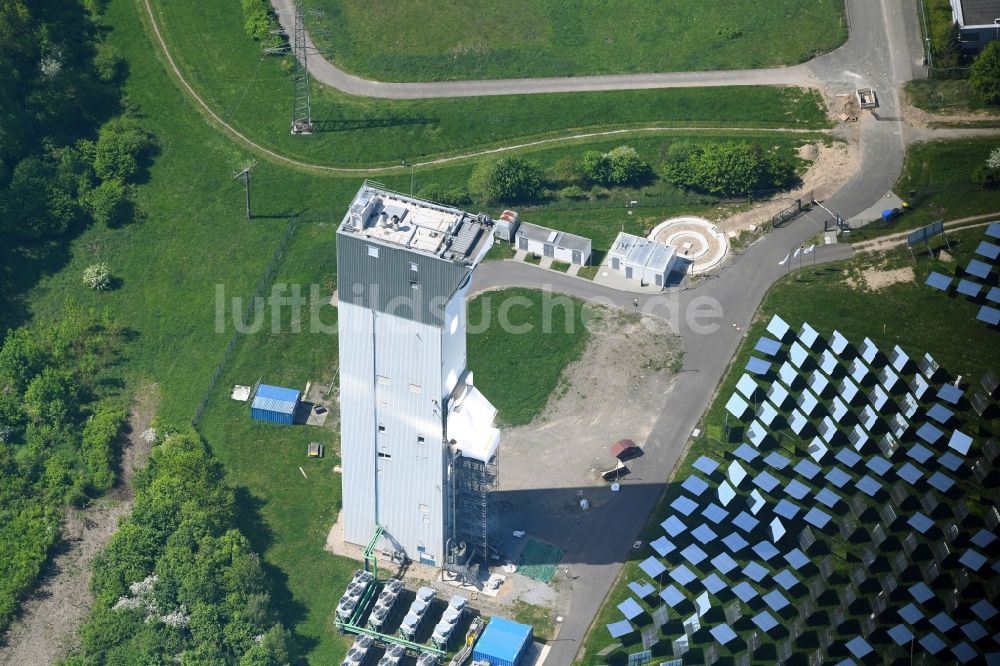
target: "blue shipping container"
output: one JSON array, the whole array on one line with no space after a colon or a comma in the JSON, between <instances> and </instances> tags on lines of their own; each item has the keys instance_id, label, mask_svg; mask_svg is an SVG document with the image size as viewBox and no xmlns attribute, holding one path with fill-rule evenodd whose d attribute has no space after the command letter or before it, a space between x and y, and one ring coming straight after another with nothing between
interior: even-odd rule
<instances>
[{"instance_id":1,"label":"blue shipping container","mask_svg":"<svg viewBox=\"0 0 1000 666\"><path fill-rule=\"evenodd\" d=\"M533 642L532 626L518 623L499 617L494 617L490 621L474 648L473 655L473 661L486 660L493 666L518 666L524 655Z\"/></svg>"},{"instance_id":2,"label":"blue shipping container","mask_svg":"<svg viewBox=\"0 0 1000 666\"><path fill-rule=\"evenodd\" d=\"M251 406L251 419L292 425L295 412L298 406L300 398L300 392L293 389L261 384L258 388Z\"/></svg>"}]
</instances>

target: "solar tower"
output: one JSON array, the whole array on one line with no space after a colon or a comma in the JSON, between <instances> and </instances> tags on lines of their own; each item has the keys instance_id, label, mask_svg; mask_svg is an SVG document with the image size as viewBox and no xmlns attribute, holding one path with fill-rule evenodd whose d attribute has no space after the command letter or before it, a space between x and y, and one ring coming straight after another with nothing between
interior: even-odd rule
<instances>
[{"instance_id":1,"label":"solar tower","mask_svg":"<svg viewBox=\"0 0 1000 666\"><path fill-rule=\"evenodd\" d=\"M337 232L342 465L344 539L351 544L366 545L379 525L385 530L385 546L416 561L441 567L459 542L485 556L495 513L499 432L493 425L496 410L475 386L466 364L466 324L465 303L474 270L492 245L492 221L484 215L474 215L393 192L367 181L357 193Z\"/></svg>"}]
</instances>

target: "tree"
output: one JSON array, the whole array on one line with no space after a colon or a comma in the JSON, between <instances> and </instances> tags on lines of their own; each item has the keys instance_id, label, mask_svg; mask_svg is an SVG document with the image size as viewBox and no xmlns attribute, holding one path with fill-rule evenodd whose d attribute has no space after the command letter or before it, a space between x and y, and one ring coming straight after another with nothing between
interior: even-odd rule
<instances>
[{"instance_id":1,"label":"tree","mask_svg":"<svg viewBox=\"0 0 1000 666\"><path fill-rule=\"evenodd\" d=\"M487 202L512 202L536 200L542 193L542 172L536 163L514 156L506 156L496 161L482 163L474 170L469 182L469 189L481 200Z\"/></svg>"},{"instance_id":2,"label":"tree","mask_svg":"<svg viewBox=\"0 0 1000 666\"><path fill-rule=\"evenodd\" d=\"M98 177L104 180L119 179L128 183L138 172L140 161L152 146L152 140L149 134L133 120L124 116L119 116L104 124L100 129L95 148L94 169Z\"/></svg>"},{"instance_id":3,"label":"tree","mask_svg":"<svg viewBox=\"0 0 1000 666\"><path fill-rule=\"evenodd\" d=\"M89 192L86 198L86 203L95 222L112 227L124 223L129 207L124 183L119 179L115 178L103 182Z\"/></svg>"},{"instance_id":4,"label":"tree","mask_svg":"<svg viewBox=\"0 0 1000 666\"><path fill-rule=\"evenodd\" d=\"M583 155L580 162L580 169L585 179L593 183L604 184L608 182L611 168L607 153L603 153L595 150L588 150Z\"/></svg>"},{"instance_id":5,"label":"tree","mask_svg":"<svg viewBox=\"0 0 1000 666\"><path fill-rule=\"evenodd\" d=\"M47 368L32 380L25 392L23 406L26 413L35 423L52 426L60 426L74 419L78 408L77 399L78 387L68 372Z\"/></svg>"},{"instance_id":6,"label":"tree","mask_svg":"<svg viewBox=\"0 0 1000 666\"><path fill-rule=\"evenodd\" d=\"M969 78L969 86L975 95L985 102L991 104L1000 104L1000 42L994 41L987 45L973 62Z\"/></svg>"},{"instance_id":7,"label":"tree","mask_svg":"<svg viewBox=\"0 0 1000 666\"><path fill-rule=\"evenodd\" d=\"M632 146L622 145L608 152L607 156L610 166L608 178L611 184L620 185L635 185L649 174L649 166L641 160L637 152Z\"/></svg>"},{"instance_id":8,"label":"tree","mask_svg":"<svg viewBox=\"0 0 1000 666\"><path fill-rule=\"evenodd\" d=\"M991 152L987 159L986 163L989 168L1000 169L1000 148L994 148Z\"/></svg>"},{"instance_id":9,"label":"tree","mask_svg":"<svg viewBox=\"0 0 1000 666\"><path fill-rule=\"evenodd\" d=\"M690 146L689 150L678 153L677 160L667 164L666 177L679 186L720 195L735 195L746 196L756 192L786 187L794 177L794 171L790 164L776 154L764 150L758 143L728 142L727 143Z\"/></svg>"}]
</instances>

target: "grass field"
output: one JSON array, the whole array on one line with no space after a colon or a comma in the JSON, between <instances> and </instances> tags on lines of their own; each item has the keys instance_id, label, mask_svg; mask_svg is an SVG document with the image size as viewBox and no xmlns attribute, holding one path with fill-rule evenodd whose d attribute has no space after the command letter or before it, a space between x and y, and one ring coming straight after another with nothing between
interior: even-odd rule
<instances>
[{"instance_id":1,"label":"grass field","mask_svg":"<svg viewBox=\"0 0 1000 666\"><path fill-rule=\"evenodd\" d=\"M971 93L966 79L927 79L910 81L906 84L905 89L910 103L916 107L932 113L945 114L982 114L982 122L1000 123L1000 106L987 104Z\"/></svg>"},{"instance_id":2,"label":"grass field","mask_svg":"<svg viewBox=\"0 0 1000 666\"><path fill-rule=\"evenodd\" d=\"M498 420L505 425L523 425L528 423L544 409L550 395L557 386L563 369L582 355L589 336L584 323L588 308L574 298L572 310L572 322L567 322L565 305L555 305L549 318L543 316L547 307L544 292L528 289L511 289L479 295L468 304L469 335L468 344L468 366L475 374L477 386L498 410ZM532 326L526 333L520 334L510 332L498 324L505 319L512 328ZM548 318L552 325L546 331L543 322Z\"/></svg>"},{"instance_id":3,"label":"grass field","mask_svg":"<svg viewBox=\"0 0 1000 666\"><path fill-rule=\"evenodd\" d=\"M309 20L312 27L328 29L325 38L315 29L318 43L331 50L339 67L378 80L421 80L547 76L747 68L794 64L836 47L847 38L843 3L837 0L779 0L764 4L747 0L712 3L683 0L667 3L638 0L563 2L556 0L516 0L500 3L477 0L461 3L442 3L426 0L398 3L387 0L314 0L306 4L325 13Z\"/></svg>"},{"instance_id":4,"label":"grass field","mask_svg":"<svg viewBox=\"0 0 1000 666\"><path fill-rule=\"evenodd\" d=\"M222 117L256 141L283 154L321 164L354 167L393 166L431 158L543 138L611 128L658 125L663 126L781 127L816 128L829 126L818 93L796 89L763 87L672 90L395 101L346 96L314 83L312 105L316 131L311 137L290 136L291 80L280 58L261 58L259 46L244 35L240 3L201 3L196 0L153 1L159 25L187 79ZM136 0L138 10L146 14L141 0Z\"/></svg>"},{"instance_id":5,"label":"grass field","mask_svg":"<svg viewBox=\"0 0 1000 666\"><path fill-rule=\"evenodd\" d=\"M991 150L1000 146L1000 138L976 138L965 140L941 141L913 145L908 148L902 173L895 189L900 196L911 203L912 210L895 221L887 232L917 227L939 219L949 220L981 213L1000 211L1000 196L996 191L984 190L972 182L971 175L976 168L984 163Z\"/></svg>"},{"instance_id":6,"label":"grass field","mask_svg":"<svg viewBox=\"0 0 1000 666\"><path fill-rule=\"evenodd\" d=\"M953 237L954 260L946 263L921 257L915 269L916 281L896 284L876 292L863 287L863 270L888 270L913 265L905 248L884 256L868 255L814 269L803 269L776 283L764 300L713 401L698 427L703 431L674 471L671 479L684 479L692 470L693 461L705 453L725 461L738 442L724 442L725 403L731 395L756 342L773 314L777 313L796 329L805 320L826 336L835 328L855 343L869 336L881 350L891 350L897 343L913 358L928 350L948 373L975 381L985 367L995 367L996 332L974 319L978 307L962 298L951 298L922 285L929 271L953 272L957 266L966 264L983 234L981 228L960 233ZM585 664L625 664L623 652L599 659L594 655L613 642L603 625L622 618L616 606L629 595L626 582L647 577L638 569L638 563L650 554L646 547L629 560L596 619L586 643ZM670 512L666 505L678 495L679 487L671 482L639 538L647 543L663 533L658 523ZM997 432L1000 424L996 419L980 422L985 431Z\"/></svg>"}]
</instances>

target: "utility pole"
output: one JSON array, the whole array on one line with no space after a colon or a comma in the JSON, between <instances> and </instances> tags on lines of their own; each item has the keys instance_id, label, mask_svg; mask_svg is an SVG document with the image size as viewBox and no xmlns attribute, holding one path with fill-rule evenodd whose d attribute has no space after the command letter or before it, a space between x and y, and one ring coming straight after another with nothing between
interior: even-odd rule
<instances>
[{"instance_id":1,"label":"utility pole","mask_svg":"<svg viewBox=\"0 0 1000 666\"><path fill-rule=\"evenodd\" d=\"M300 1L296 0L294 7L293 54L293 107L291 127L291 134L311 134L313 126L311 116L311 97L305 38L304 13Z\"/></svg>"},{"instance_id":2,"label":"utility pole","mask_svg":"<svg viewBox=\"0 0 1000 666\"><path fill-rule=\"evenodd\" d=\"M303 8L300 0L295 0L292 10L292 29L281 28L273 32L283 35L289 40L289 44L274 48L266 49L266 53L276 55L292 55L293 101L292 106L291 135L310 135L314 129L311 114L311 90L307 59L310 50L317 54L317 49L308 47L306 41L305 16L307 12ZM320 12L310 9L309 16L321 16ZM278 14L284 14L286 10L281 10Z\"/></svg>"},{"instance_id":3,"label":"utility pole","mask_svg":"<svg viewBox=\"0 0 1000 666\"><path fill-rule=\"evenodd\" d=\"M249 220L252 218L251 207L251 171L257 164L256 160L244 167L240 172L234 175L234 179L239 179L243 181L245 185L245 209L246 219Z\"/></svg>"}]
</instances>

